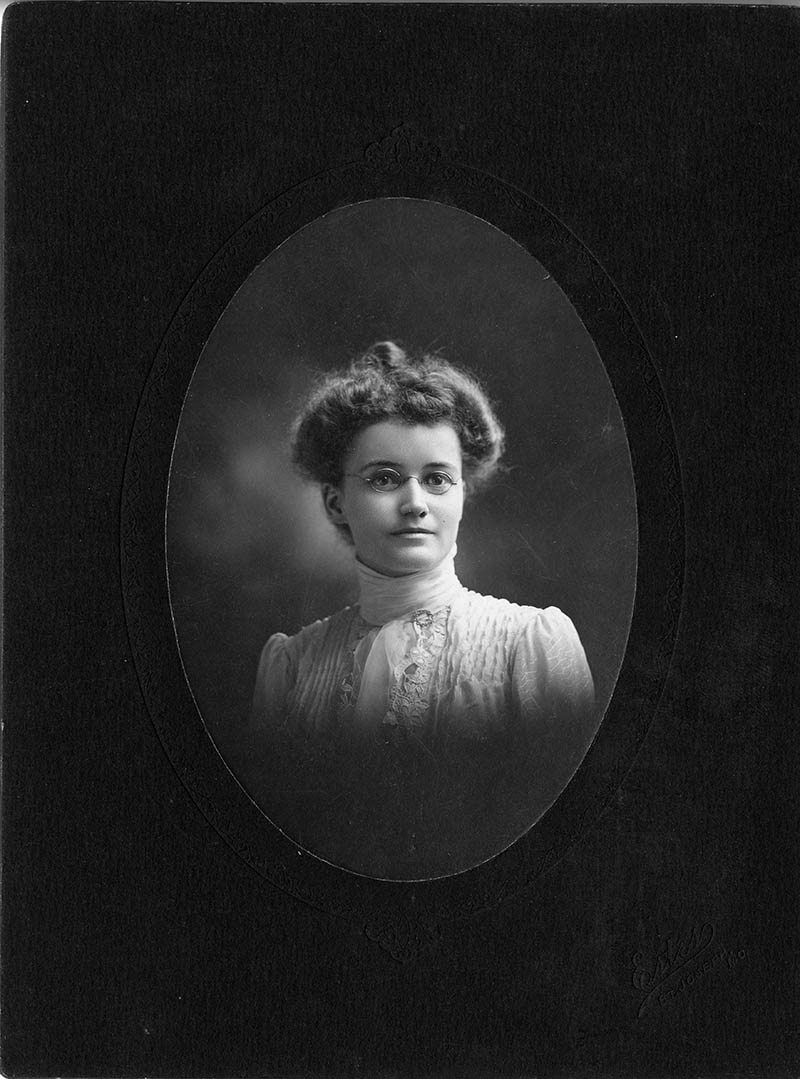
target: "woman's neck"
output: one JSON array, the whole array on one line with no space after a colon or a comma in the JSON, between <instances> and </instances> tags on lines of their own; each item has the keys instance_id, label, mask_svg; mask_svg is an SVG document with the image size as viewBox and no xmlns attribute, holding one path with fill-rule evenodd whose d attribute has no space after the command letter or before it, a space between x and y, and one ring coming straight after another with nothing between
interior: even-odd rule
<instances>
[{"instance_id":1,"label":"woman's neck","mask_svg":"<svg viewBox=\"0 0 800 1079\"><path fill-rule=\"evenodd\" d=\"M455 572L454 561L456 550L455 544L447 557L432 569L397 577L388 576L371 569L356 559L360 593L360 611L363 618L372 625L380 625L422 608L436 610L450 603L462 589Z\"/></svg>"}]
</instances>

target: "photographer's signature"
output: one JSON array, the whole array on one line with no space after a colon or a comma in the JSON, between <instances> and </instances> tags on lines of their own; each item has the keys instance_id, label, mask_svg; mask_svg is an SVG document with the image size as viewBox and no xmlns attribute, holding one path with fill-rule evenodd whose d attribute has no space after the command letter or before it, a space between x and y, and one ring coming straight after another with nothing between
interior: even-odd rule
<instances>
[{"instance_id":1,"label":"photographer's signature","mask_svg":"<svg viewBox=\"0 0 800 1079\"><path fill-rule=\"evenodd\" d=\"M748 951L739 945L722 947L715 940L715 927L709 922L697 922L690 927L659 936L651 946L635 951L629 959L630 983L641 995L636 1016L637 1020L678 999L684 993L691 992L705 979L711 979L728 972L748 958ZM612 1045L620 1045L633 1029L636 1020L628 1019L625 1023L603 1022L599 1015L571 1017L569 1025L569 1036L577 1059L599 1062Z\"/></svg>"},{"instance_id":2,"label":"photographer's signature","mask_svg":"<svg viewBox=\"0 0 800 1079\"><path fill-rule=\"evenodd\" d=\"M690 930L673 933L661 938L650 952L636 951L631 958L633 987L643 994L638 1011L639 1019L652 1007L664 1005L714 970L731 968L746 958L746 950L742 948L710 948L715 936L713 924L703 922L692 926ZM678 978L677 973L691 964L691 969Z\"/></svg>"}]
</instances>

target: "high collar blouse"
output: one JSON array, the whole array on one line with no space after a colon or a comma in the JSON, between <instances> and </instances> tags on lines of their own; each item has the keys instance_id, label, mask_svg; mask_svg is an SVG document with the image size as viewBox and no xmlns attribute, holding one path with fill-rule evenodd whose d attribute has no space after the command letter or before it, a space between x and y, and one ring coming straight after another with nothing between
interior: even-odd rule
<instances>
[{"instance_id":1,"label":"high collar blouse","mask_svg":"<svg viewBox=\"0 0 800 1079\"><path fill-rule=\"evenodd\" d=\"M359 565L361 603L307 626L294 636L277 633L264 646L257 675L252 714L254 728L285 725L299 733L378 738L390 727L402 727L431 742L453 735L482 741L510 728L533 723L551 726L574 722L574 717L591 709L594 688L583 648L571 620L557 608L538 609L471 592L458 581L451 556L436 570L401 578L386 577Z\"/></svg>"}]
</instances>

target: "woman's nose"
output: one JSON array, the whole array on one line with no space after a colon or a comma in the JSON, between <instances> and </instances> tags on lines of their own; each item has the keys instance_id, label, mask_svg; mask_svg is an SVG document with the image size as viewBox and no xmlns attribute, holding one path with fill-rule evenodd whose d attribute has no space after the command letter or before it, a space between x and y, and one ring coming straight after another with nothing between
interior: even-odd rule
<instances>
[{"instance_id":1,"label":"woman's nose","mask_svg":"<svg viewBox=\"0 0 800 1079\"><path fill-rule=\"evenodd\" d=\"M427 501L425 497L425 493L418 480L413 477L409 477L403 486L404 496L400 506L401 512L405 515L411 515L424 516L428 513Z\"/></svg>"}]
</instances>

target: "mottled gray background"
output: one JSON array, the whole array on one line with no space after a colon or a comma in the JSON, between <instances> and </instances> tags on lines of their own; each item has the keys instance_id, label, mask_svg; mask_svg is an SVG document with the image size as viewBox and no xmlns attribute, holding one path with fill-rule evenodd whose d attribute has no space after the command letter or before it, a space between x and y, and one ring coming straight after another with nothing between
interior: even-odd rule
<instances>
[{"instance_id":1,"label":"mottled gray background","mask_svg":"<svg viewBox=\"0 0 800 1079\"><path fill-rule=\"evenodd\" d=\"M296 233L257 267L232 299L202 352L189 389L175 443L167 515L167 558L175 627L187 677L205 723L223 755L235 764L239 734L246 720L259 652L270 633L291 632L355 599L350 553L323 517L318 491L295 476L288 459L288 424L316 373L341 366L374 341L387 338L443 352L479 376L495 403L508 435L507 474L468 505L460 532L457 570L463 583L476 590L535 606L558 605L576 622L596 679L600 714L608 701L622 660L633 602L636 567L635 493L623 421L603 364L579 317L546 269L502 231L454 207L412 199L381 199L340 208Z\"/></svg>"}]
</instances>

